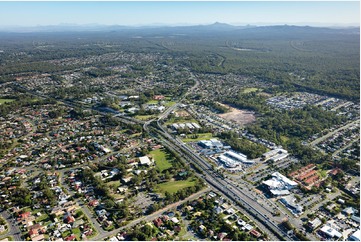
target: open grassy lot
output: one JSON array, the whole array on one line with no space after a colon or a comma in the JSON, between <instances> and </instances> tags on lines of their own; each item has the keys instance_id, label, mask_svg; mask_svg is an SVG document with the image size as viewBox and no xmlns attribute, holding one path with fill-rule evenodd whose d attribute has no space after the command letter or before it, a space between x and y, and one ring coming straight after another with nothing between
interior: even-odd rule
<instances>
[{"instance_id":1,"label":"open grassy lot","mask_svg":"<svg viewBox=\"0 0 361 242\"><path fill-rule=\"evenodd\" d=\"M282 135L280 137L282 141L282 142L286 142L290 139L286 136Z\"/></svg>"},{"instance_id":2,"label":"open grassy lot","mask_svg":"<svg viewBox=\"0 0 361 242\"><path fill-rule=\"evenodd\" d=\"M36 223L47 220L49 217L46 213L42 213L42 215L35 219L35 222L38 222Z\"/></svg>"},{"instance_id":3,"label":"open grassy lot","mask_svg":"<svg viewBox=\"0 0 361 242\"><path fill-rule=\"evenodd\" d=\"M81 232L79 228L74 228L73 230L72 228L72 233L76 236L77 240L79 240L80 242L81 238Z\"/></svg>"},{"instance_id":4,"label":"open grassy lot","mask_svg":"<svg viewBox=\"0 0 361 242\"><path fill-rule=\"evenodd\" d=\"M195 181L190 178L189 179L182 181L173 181L162 183L158 185L157 184L156 190L161 193L165 194L166 191L170 193L174 193L181 189L194 186L195 185Z\"/></svg>"},{"instance_id":5,"label":"open grassy lot","mask_svg":"<svg viewBox=\"0 0 361 242\"><path fill-rule=\"evenodd\" d=\"M7 103L15 101L15 99L0 99L0 105L4 103Z\"/></svg>"},{"instance_id":6,"label":"open grassy lot","mask_svg":"<svg viewBox=\"0 0 361 242\"><path fill-rule=\"evenodd\" d=\"M134 117L139 120L146 121L156 117L156 115L138 115L134 116Z\"/></svg>"},{"instance_id":7,"label":"open grassy lot","mask_svg":"<svg viewBox=\"0 0 361 242\"><path fill-rule=\"evenodd\" d=\"M191 134L186 136L186 138L183 138L182 141L185 142L194 142L202 140L208 140L213 138L213 137L212 133L200 133L198 134ZM195 137L197 138L194 138Z\"/></svg>"},{"instance_id":8,"label":"open grassy lot","mask_svg":"<svg viewBox=\"0 0 361 242\"><path fill-rule=\"evenodd\" d=\"M161 149L157 149L150 152L150 155L154 158L157 169L161 172L168 169L172 167L171 161L173 160L173 157L170 157L170 154Z\"/></svg>"},{"instance_id":9,"label":"open grassy lot","mask_svg":"<svg viewBox=\"0 0 361 242\"><path fill-rule=\"evenodd\" d=\"M164 106L167 107L173 106L176 102L174 101L168 101L166 102L165 102Z\"/></svg>"},{"instance_id":10,"label":"open grassy lot","mask_svg":"<svg viewBox=\"0 0 361 242\"><path fill-rule=\"evenodd\" d=\"M263 90L262 89L256 88L246 88L241 92L244 93L248 93L255 92L259 90Z\"/></svg>"},{"instance_id":11,"label":"open grassy lot","mask_svg":"<svg viewBox=\"0 0 361 242\"><path fill-rule=\"evenodd\" d=\"M169 125L175 123L191 123L193 122L199 124L197 120L189 117L171 117L173 118L169 118L165 123L165 125Z\"/></svg>"},{"instance_id":12,"label":"open grassy lot","mask_svg":"<svg viewBox=\"0 0 361 242\"><path fill-rule=\"evenodd\" d=\"M159 101L157 100L151 100L146 103L147 104L158 104Z\"/></svg>"},{"instance_id":13,"label":"open grassy lot","mask_svg":"<svg viewBox=\"0 0 361 242\"><path fill-rule=\"evenodd\" d=\"M8 237L0 238L0 241L5 241L7 239L9 241L14 241L13 237L11 236L6 236Z\"/></svg>"}]
</instances>

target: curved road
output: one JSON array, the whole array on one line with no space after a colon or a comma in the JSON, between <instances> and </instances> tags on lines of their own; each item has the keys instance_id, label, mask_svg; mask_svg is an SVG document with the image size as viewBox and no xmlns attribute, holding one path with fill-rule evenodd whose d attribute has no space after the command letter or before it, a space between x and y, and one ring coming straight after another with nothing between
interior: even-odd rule
<instances>
[{"instance_id":1,"label":"curved road","mask_svg":"<svg viewBox=\"0 0 361 242\"><path fill-rule=\"evenodd\" d=\"M11 214L9 213L5 210L4 210L2 211L1 212L1 216L7 221L8 225L8 232L5 234L0 236L0 238L4 238L8 236L12 236L13 237L15 241L22 241L21 234L21 232L18 226L16 226L15 221Z\"/></svg>"}]
</instances>

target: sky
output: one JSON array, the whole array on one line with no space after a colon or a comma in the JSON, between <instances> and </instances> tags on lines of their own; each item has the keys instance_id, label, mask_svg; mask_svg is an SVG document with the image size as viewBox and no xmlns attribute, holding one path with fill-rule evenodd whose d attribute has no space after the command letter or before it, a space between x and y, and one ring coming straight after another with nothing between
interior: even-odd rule
<instances>
[{"instance_id":1,"label":"sky","mask_svg":"<svg viewBox=\"0 0 361 242\"><path fill-rule=\"evenodd\" d=\"M236 1L227 2L223 1L201 2L186 1L178 2L174 1L168 2L164 1L156 2L147 1L143 2L127 2L121 1L114 2L90 1L73 2L65 1L60 2L50 1L33 2L29 1L23 2L0 2L0 26L32 26L43 25L76 24L127 25L133 26L146 25L180 25L207 24L219 22L238 25L253 24L260 25L287 24L319 26L336 25L344 26L351 25L359 25L360 17L360 1L351 2L341 1L303 1L299 2L293 1L282 1L278 2L270 1L263 2L259 1Z\"/></svg>"}]
</instances>

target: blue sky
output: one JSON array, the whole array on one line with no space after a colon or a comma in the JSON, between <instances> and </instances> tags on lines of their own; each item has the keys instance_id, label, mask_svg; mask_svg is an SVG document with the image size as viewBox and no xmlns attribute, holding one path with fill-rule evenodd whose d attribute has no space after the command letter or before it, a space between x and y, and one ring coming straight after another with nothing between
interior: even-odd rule
<instances>
[{"instance_id":1,"label":"blue sky","mask_svg":"<svg viewBox=\"0 0 361 242\"><path fill-rule=\"evenodd\" d=\"M171 25L194 24L207 24L217 22L215 21L232 24L294 24L303 25L307 24L314 25L338 25L359 24L360 14L360 3L357 1L352 2L338 1L327 1L277 2L268 1L264 2L247 1L231 2L174 2L82 2L69 2L0 2L0 25L5 26L12 26L16 25L23 26L48 25L53 25L65 23L78 24L94 24L92 23L111 25L115 24L122 25L145 25L162 24Z\"/></svg>"}]
</instances>

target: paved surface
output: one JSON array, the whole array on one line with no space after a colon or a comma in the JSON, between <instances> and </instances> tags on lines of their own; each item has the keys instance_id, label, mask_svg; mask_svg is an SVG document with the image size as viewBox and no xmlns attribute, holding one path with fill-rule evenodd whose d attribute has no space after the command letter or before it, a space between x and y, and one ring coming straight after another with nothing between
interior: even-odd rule
<instances>
[{"instance_id":1,"label":"paved surface","mask_svg":"<svg viewBox=\"0 0 361 242\"><path fill-rule=\"evenodd\" d=\"M318 138L310 143L310 145L314 145L313 146L317 144L330 137L341 130L345 129L353 125L358 124L361 122L358 120L354 120L356 121L353 121L333 131L328 133L325 135L319 138Z\"/></svg>"},{"instance_id":2,"label":"paved surface","mask_svg":"<svg viewBox=\"0 0 361 242\"><path fill-rule=\"evenodd\" d=\"M21 232L18 226L15 225L14 219L13 219L11 214L8 212L4 210L1 212L1 216L7 221L8 225L8 230L5 234L0 236L0 238L4 238L8 236L12 236L13 237L15 241L22 241L21 236Z\"/></svg>"},{"instance_id":3,"label":"paved surface","mask_svg":"<svg viewBox=\"0 0 361 242\"><path fill-rule=\"evenodd\" d=\"M107 232L104 230L103 229L94 216L87 206L81 199L77 199L76 201L78 204L82 209L82 210L88 218L93 227L95 228L98 235L101 235ZM69 170L74 169L76 169L73 167L71 168L69 168L58 171L60 174L60 180L61 184L66 191L67 191L69 195L74 196L75 194L75 192L71 190L70 189L68 185L67 185L64 179L64 173Z\"/></svg>"},{"instance_id":4,"label":"paved surface","mask_svg":"<svg viewBox=\"0 0 361 242\"><path fill-rule=\"evenodd\" d=\"M339 153L353 145L354 143L359 141L360 139L360 137L358 137L349 142L346 146L342 147L334 152L332 155L333 156L338 156Z\"/></svg>"}]
</instances>

